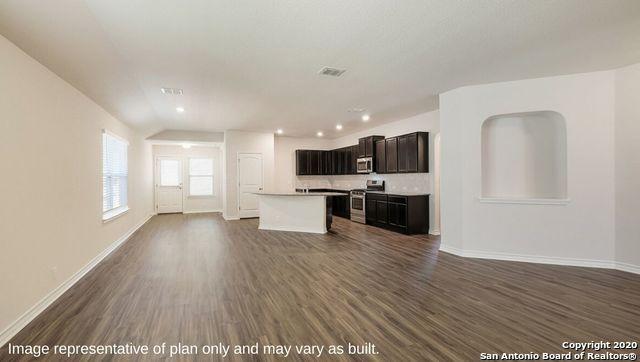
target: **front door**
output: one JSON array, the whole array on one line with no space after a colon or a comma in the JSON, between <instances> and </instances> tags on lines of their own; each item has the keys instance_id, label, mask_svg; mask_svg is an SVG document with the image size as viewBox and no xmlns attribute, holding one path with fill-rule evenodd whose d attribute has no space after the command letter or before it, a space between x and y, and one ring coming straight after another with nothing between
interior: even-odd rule
<instances>
[{"instance_id":1,"label":"front door","mask_svg":"<svg viewBox=\"0 0 640 362\"><path fill-rule=\"evenodd\" d=\"M258 197L255 193L263 190L263 165L262 154L246 153L240 153L238 156L238 197L239 217L244 218L259 217L259 202Z\"/></svg>"},{"instance_id":2,"label":"front door","mask_svg":"<svg viewBox=\"0 0 640 362\"><path fill-rule=\"evenodd\" d=\"M157 213L181 213L183 210L183 192L182 169L182 162L180 158L164 157L157 157L156 162L156 203Z\"/></svg>"}]
</instances>

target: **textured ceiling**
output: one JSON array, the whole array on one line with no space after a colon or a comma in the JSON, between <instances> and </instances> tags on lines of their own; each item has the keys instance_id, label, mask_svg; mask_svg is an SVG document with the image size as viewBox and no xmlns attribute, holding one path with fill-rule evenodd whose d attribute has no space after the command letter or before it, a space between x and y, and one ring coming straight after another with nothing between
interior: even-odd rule
<instances>
[{"instance_id":1,"label":"textured ceiling","mask_svg":"<svg viewBox=\"0 0 640 362\"><path fill-rule=\"evenodd\" d=\"M471 0L467 1L385 0L266 1L162 0L55 0L4 0L0 2L0 33L123 121L150 134L163 129L212 131L230 129L271 131L282 127L287 135L310 136L322 129L328 137L351 133L373 124L382 123L437 108L437 94L464 85L609 69L640 61L640 1L551 0L547 1ZM348 69L341 78L327 78L316 74L324 65ZM368 126L358 120L359 115L347 111L352 107L365 108L373 117ZM183 88L183 96L166 96L159 91L162 86ZM341 134L333 129L338 121L345 126ZM186 112L177 114L176 105L185 106Z\"/></svg>"}]
</instances>

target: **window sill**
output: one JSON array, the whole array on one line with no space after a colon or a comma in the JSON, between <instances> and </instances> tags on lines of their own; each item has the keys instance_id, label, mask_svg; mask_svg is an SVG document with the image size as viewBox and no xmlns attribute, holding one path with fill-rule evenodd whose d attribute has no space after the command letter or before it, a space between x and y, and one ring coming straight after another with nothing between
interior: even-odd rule
<instances>
[{"instance_id":1,"label":"window sill","mask_svg":"<svg viewBox=\"0 0 640 362\"><path fill-rule=\"evenodd\" d=\"M499 198L483 197L479 197L478 199L480 203L505 204L514 204L537 205L565 205L569 204L571 200L568 198L557 199L549 198Z\"/></svg>"},{"instance_id":2,"label":"window sill","mask_svg":"<svg viewBox=\"0 0 640 362\"><path fill-rule=\"evenodd\" d=\"M103 213L103 223L106 223L113 220L118 218L123 215L127 213L129 210L128 206L124 206L126 207L122 207Z\"/></svg>"}]
</instances>

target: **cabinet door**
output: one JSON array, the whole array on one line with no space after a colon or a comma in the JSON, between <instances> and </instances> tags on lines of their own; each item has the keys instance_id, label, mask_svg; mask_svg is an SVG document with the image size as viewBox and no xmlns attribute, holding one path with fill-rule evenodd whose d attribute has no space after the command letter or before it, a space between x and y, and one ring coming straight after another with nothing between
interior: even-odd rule
<instances>
[{"instance_id":1,"label":"cabinet door","mask_svg":"<svg viewBox=\"0 0 640 362\"><path fill-rule=\"evenodd\" d=\"M401 136L397 138L397 161L398 159L397 168L397 172L402 173L407 172L407 155L408 151L407 144L407 136Z\"/></svg>"},{"instance_id":2,"label":"cabinet door","mask_svg":"<svg viewBox=\"0 0 640 362\"><path fill-rule=\"evenodd\" d=\"M367 137L365 140L365 157L372 157L373 155L374 149L373 151L374 146L373 141L373 137Z\"/></svg>"},{"instance_id":3,"label":"cabinet door","mask_svg":"<svg viewBox=\"0 0 640 362\"><path fill-rule=\"evenodd\" d=\"M305 150L296 150L296 174L299 175L308 175L308 165L309 167L308 158L308 152Z\"/></svg>"},{"instance_id":4,"label":"cabinet door","mask_svg":"<svg viewBox=\"0 0 640 362\"><path fill-rule=\"evenodd\" d=\"M418 137L417 133L416 133L405 136L407 141L406 144L407 151L406 156L406 172L418 172L418 157L419 159L418 150Z\"/></svg>"},{"instance_id":5,"label":"cabinet door","mask_svg":"<svg viewBox=\"0 0 640 362\"><path fill-rule=\"evenodd\" d=\"M320 151L321 153L321 174L324 175L330 175L331 173L331 168L330 170L331 165L330 158L330 152L328 151Z\"/></svg>"},{"instance_id":6,"label":"cabinet door","mask_svg":"<svg viewBox=\"0 0 640 362\"><path fill-rule=\"evenodd\" d=\"M309 162L309 175L318 175L319 173L319 152L317 151L307 151L309 154L309 158L308 156Z\"/></svg>"},{"instance_id":7,"label":"cabinet door","mask_svg":"<svg viewBox=\"0 0 640 362\"><path fill-rule=\"evenodd\" d=\"M385 140L386 144L385 154L386 164L386 173L397 173L397 138L390 138Z\"/></svg>"},{"instance_id":8,"label":"cabinet door","mask_svg":"<svg viewBox=\"0 0 640 362\"><path fill-rule=\"evenodd\" d=\"M365 138L360 138L358 142L358 156L356 156L361 158L366 156L366 146L365 144L366 140Z\"/></svg>"},{"instance_id":9,"label":"cabinet door","mask_svg":"<svg viewBox=\"0 0 640 362\"><path fill-rule=\"evenodd\" d=\"M378 201L374 200L365 199L365 208L366 220L374 222L378 218L376 217L377 211L376 213L377 202Z\"/></svg>"},{"instance_id":10,"label":"cabinet door","mask_svg":"<svg viewBox=\"0 0 640 362\"><path fill-rule=\"evenodd\" d=\"M353 172L351 165L352 154L352 150L351 147L348 147L344 149L344 154L345 174L352 174Z\"/></svg>"},{"instance_id":11,"label":"cabinet door","mask_svg":"<svg viewBox=\"0 0 640 362\"><path fill-rule=\"evenodd\" d=\"M386 171L385 141L384 140L380 140L375 142L376 155L375 162L375 167L374 171L378 173L385 173Z\"/></svg>"},{"instance_id":12,"label":"cabinet door","mask_svg":"<svg viewBox=\"0 0 640 362\"><path fill-rule=\"evenodd\" d=\"M388 202L388 221L389 225L398 227L407 228L407 205L405 204Z\"/></svg>"},{"instance_id":13,"label":"cabinet door","mask_svg":"<svg viewBox=\"0 0 640 362\"><path fill-rule=\"evenodd\" d=\"M388 220L388 214L387 216L388 210L387 211L388 205L389 204L385 201L376 201L376 222L380 223L387 224Z\"/></svg>"},{"instance_id":14,"label":"cabinet door","mask_svg":"<svg viewBox=\"0 0 640 362\"><path fill-rule=\"evenodd\" d=\"M357 174L357 168L358 150L359 146L357 145L355 145L351 147L352 151L352 156L350 161L351 163L352 174Z\"/></svg>"}]
</instances>

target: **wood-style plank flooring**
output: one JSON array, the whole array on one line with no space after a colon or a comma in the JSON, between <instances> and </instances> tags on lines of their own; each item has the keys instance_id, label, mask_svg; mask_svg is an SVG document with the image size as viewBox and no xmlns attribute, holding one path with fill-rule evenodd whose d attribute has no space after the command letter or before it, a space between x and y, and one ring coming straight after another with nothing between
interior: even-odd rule
<instances>
[{"instance_id":1,"label":"wood-style plank flooring","mask_svg":"<svg viewBox=\"0 0 640 362\"><path fill-rule=\"evenodd\" d=\"M217 213L156 216L17 335L11 340L12 344L138 344L183 343L201 345L222 342L226 344L355 344L374 343L380 354L367 358L386 361L435 360L478 360L480 352L566 352L559 347L562 341L614 341L637 340L640 335L640 276L619 271L461 258L438 251L438 239L426 236L406 236L336 218L330 234L320 235L257 230L257 219L225 222ZM0 351L0 361L19 359L8 355L6 344ZM271 360L263 355L255 360Z\"/></svg>"}]
</instances>

